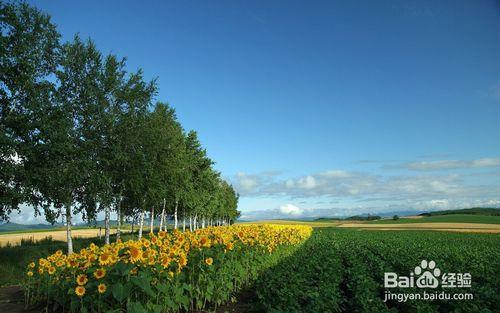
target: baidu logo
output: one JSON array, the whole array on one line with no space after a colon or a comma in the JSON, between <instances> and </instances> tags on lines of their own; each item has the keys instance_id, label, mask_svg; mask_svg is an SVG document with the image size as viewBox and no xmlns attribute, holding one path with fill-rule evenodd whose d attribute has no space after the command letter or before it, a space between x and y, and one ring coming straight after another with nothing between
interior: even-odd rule
<instances>
[{"instance_id":1,"label":"baidu logo","mask_svg":"<svg viewBox=\"0 0 500 313\"><path fill-rule=\"evenodd\" d=\"M403 276L393 272L386 272L384 275L384 288L411 288L415 287L420 288L436 288L440 286L444 288L449 287L453 287L464 288L471 287L471 281L472 281L470 273L442 273L440 269L436 265L435 261L422 260L419 265L416 266L409 276Z\"/></svg>"}]
</instances>

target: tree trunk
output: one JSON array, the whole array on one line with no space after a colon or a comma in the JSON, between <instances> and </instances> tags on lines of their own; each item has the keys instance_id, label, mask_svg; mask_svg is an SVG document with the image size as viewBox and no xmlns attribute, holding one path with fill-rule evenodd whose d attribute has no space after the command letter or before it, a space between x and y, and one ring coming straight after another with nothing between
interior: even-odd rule
<instances>
[{"instance_id":1,"label":"tree trunk","mask_svg":"<svg viewBox=\"0 0 500 313\"><path fill-rule=\"evenodd\" d=\"M201 228L205 228L205 217L202 217L202 221L201 225L202 223Z\"/></svg>"},{"instance_id":2,"label":"tree trunk","mask_svg":"<svg viewBox=\"0 0 500 313\"><path fill-rule=\"evenodd\" d=\"M178 200L176 200L176 202L174 212L174 229L177 229L178 227Z\"/></svg>"},{"instance_id":3,"label":"tree trunk","mask_svg":"<svg viewBox=\"0 0 500 313\"><path fill-rule=\"evenodd\" d=\"M70 204L66 206L66 225L67 239L67 243L68 255L72 254L73 252L73 245L71 231L71 204Z\"/></svg>"},{"instance_id":4,"label":"tree trunk","mask_svg":"<svg viewBox=\"0 0 500 313\"><path fill-rule=\"evenodd\" d=\"M160 230L161 232L164 224L165 216L165 209L166 201L164 197L163 202L163 206L160 218Z\"/></svg>"},{"instance_id":5,"label":"tree trunk","mask_svg":"<svg viewBox=\"0 0 500 313\"><path fill-rule=\"evenodd\" d=\"M192 231L193 231L192 215L189 215L189 230Z\"/></svg>"},{"instance_id":6,"label":"tree trunk","mask_svg":"<svg viewBox=\"0 0 500 313\"><path fill-rule=\"evenodd\" d=\"M109 206L105 206L105 244L110 244L110 210Z\"/></svg>"},{"instance_id":7,"label":"tree trunk","mask_svg":"<svg viewBox=\"0 0 500 313\"><path fill-rule=\"evenodd\" d=\"M117 228L116 239L117 241L120 240L121 230L122 219L121 208L121 199L118 203L116 210L117 212Z\"/></svg>"},{"instance_id":8,"label":"tree trunk","mask_svg":"<svg viewBox=\"0 0 500 313\"><path fill-rule=\"evenodd\" d=\"M185 232L186 228L186 218L187 217L183 216L183 232Z\"/></svg>"},{"instance_id":9,"label":"tree trunk","mask_svg":"<svg viewBox=\"0 0 500 313\"><path fill-rule=\"evenodd\" d=\"M138 239L141 240L142 236L143 229L144 223L144 217L145 213L143 209L140 214L140 221L139 230Z\"/></svg>"},{"instance_id":10,"label":"tree trunk","mask_svg":"<svg viewBox=\"0 0 500 313\"><path fill-rule=\"evenodd\" d=\"M150 214L150 233L153 233L154 229L154 207L152 207Z\"/></svg>"}]
</instances>

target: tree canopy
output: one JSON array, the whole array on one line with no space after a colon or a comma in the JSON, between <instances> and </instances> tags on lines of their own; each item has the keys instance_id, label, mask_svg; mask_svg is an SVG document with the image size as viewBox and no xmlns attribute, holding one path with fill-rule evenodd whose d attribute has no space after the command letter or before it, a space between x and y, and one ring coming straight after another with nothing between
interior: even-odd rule
<instances>
[{"instance_id":1,"label":"tree canopy","mask_svg":"<svg viewBox=\"0 0 500 313\"><path fill-rule=\"evenodd\" d=\"M236 219L238 195L213 167L214 162L209 158L195 131L186 131L178 121L174 108L163 102L156 102L157 88L156 81L146 81L141 70L134 72L127 71L126 61L116 56L102 54L91 40L83 40L76 35L70 42L60 42L60 36L48 15L26 3L0 2L0 220L7 220L12 211L20 211L22 203L33 206L36 214L44 214L49 223L64 216L68 229L68 242L71 241L71 216L79 211L89 221L95 220L99 212L104 212L108 230L110 211L117 211L118 220L141 217L141 231L146 212L150 212L150 219L160 218L163 224L169 214L174 218L176 228L179 220L191 220L190 227L230 223Z\"/></svg>"}]
</instances>

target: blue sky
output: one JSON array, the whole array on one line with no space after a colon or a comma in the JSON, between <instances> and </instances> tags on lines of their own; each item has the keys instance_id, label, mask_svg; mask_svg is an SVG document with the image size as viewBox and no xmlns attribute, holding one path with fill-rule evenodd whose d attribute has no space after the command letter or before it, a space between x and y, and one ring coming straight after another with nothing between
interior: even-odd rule
<instances>
[{"instance_id":1,"label":"blue sky","mask_svg":"<svg viewBox=\"0 0 500 313\"><path fill-rule=\"evenodd\" d=\"M51 15L66 41L78 32L84 38L91 37L102 51L127 57L130 70L142 68L148 78L158 77L159 89L158 100L167 101L175 107L185 128L197 130L204 145L224 177L232 182L241 194L240 207L244 218L317 216L451 208L475 205L500 206L500 5L494 1L138 1L46 1L31 2Z\"/></svg>"}]
</instances>

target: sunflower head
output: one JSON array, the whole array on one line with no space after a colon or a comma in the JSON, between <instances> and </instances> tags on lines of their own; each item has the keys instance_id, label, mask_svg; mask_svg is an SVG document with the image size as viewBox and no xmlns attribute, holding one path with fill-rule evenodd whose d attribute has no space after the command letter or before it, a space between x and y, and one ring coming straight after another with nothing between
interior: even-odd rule
<instances>
[{"instance_id":1,"label":"sunflower head","mask_svg":"<svg viewBox=\"0 0 500 313\"><path fill-rule=\"evenodd\" d=\"M213 258L210 257L205 259L205 263L210 266L213 264Z\"/></svg>"},{"instance_id":2,"label":"sunflower head","mask_svg":"<svg viewBox=\"0 0 500 313\"><path fill-rule=\"evenodd\" d=\"M85 285L88 281L87 275L85 274L81 274L77 276L76 281L79 286L81 286Z\"/></svg>"},{"instance_id":3,"label":"sunflower head","mask_svg":"<svg viewBox=\"0 0 500 313\"><path fill-rule=\"evenodd\" d=\"M75 289L75 294L79 297L83 297L83 295L84 295L86 291L85 287L81 286L77 286Z\"/></svg>"},{"instance_id":4,"label":"sunflower head","mask_svg":"<svg viewBox=\"0 0 500 313\"><path fill-rule=\"evenodd\" d=\"M142 258L142 253L143 255L142 249L139 248L134 246L132 246L129 248L129 252L130 260L134 263L138 261Z\"/></svg>"},{"instance_id":5,"label":"sunflower head","mask_svg":"<svg viewBox=\"0 0 500 313\"><path fill-rule=\"evenodd\" d=\"M101 294L105 293L107 288L107 286L103 283L102 283L98 285L98 292Z\"/></svg>"},{"instance_id":6,"label":"sunflower head","mask_svg":"<svg viewBox=\"0 0 500 313\"><path fill-rule=\"evenodd\" d=\"M184 255L180 255L179 260L179 265L184 266L188 265L187 264L187 259Z\"/></svg>"},{"instance_id":7,"label":"sunflower head","mask_svg":"<svg viewBox=\"0 0 500 313\"><path fill-rule=\"evenodd\" d=\"M106 274L106 270L104 268L100 268L96 270L93 274L96 279L100 279L104 277Z\"/></svg>"}]
</instances>

